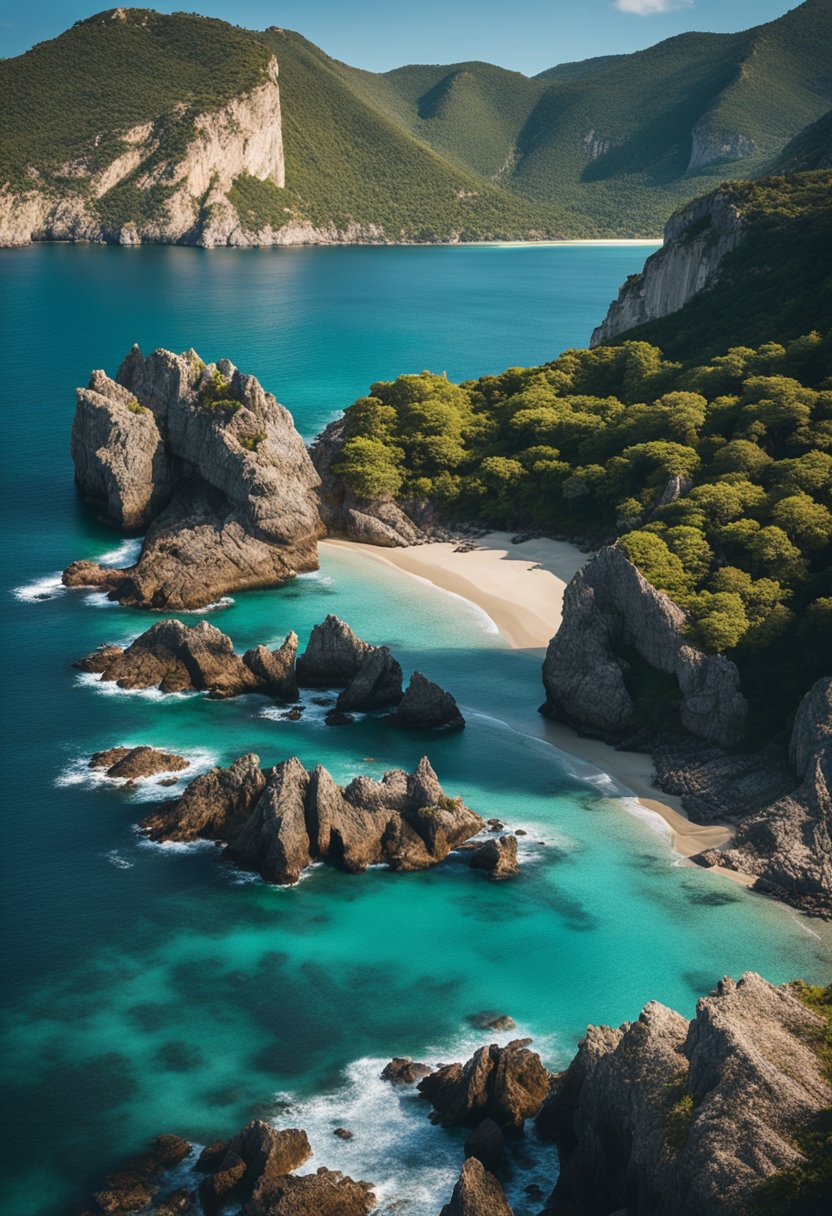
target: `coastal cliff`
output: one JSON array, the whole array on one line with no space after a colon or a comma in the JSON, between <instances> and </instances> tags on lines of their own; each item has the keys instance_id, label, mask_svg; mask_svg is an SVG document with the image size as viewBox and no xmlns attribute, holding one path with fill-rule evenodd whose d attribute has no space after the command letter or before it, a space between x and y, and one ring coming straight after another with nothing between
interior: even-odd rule
<instances>
[{"instance_id":1,"label":"coastal cliff","mask_svg":"<svg viewBox=\"0 0 832 1216\"><path fill-rule=\"evenodd\" d=\"M323 532L314 491L319 481L289 412L251 376L242 373L226 359L207 366L193 350L180 355L159 348L146 357L135 346L122 364L114 381L102 371L94 371L87 389L78 389L71 444L77 483L84 496L101 505L112 522L127 531L148 527L138 562L126 571L77 561L63 573L67 586L97 586L122 602L154 608L199 608L232 590L279 585L299 573L317 568L317 540Z\"/></svg>"},{"instance_id":2,"label":"coastal cliff","mask_svg":"<svg viewBox=\"0 0 832 1216\"><path fill-rule=\"evenodd\" d=\"M603 322L592 333L590 346L594 347L646 322L661 318L682 308L694 295L712 286L718 280L723 259L737 247L744 235L743 215L728 192L721 188L691 202L674 213L665 227L663 247L647 259L643 271L628 278L611 305Z\"/></svg>"}]
</instances>

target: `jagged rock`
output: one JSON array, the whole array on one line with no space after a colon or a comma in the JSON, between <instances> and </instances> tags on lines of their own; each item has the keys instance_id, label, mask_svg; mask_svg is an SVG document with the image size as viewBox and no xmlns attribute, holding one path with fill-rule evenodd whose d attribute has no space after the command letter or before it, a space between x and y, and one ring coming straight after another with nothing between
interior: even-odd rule
<instances>
[{"instance_id":1,"label":"jagged rock","mask_svg":"<svg viewBox=\"0 0 832 1216\"><path fill-rule=\"evenodd\" d=\"M493 1044L479 1049L464 1065L457 1063L443 1066L419 1083L418 1090L433 1104L433 1120L445 1126L479 1122L487 1116L504 1129L520 1130L526 1118L536 1115L548 1093L550 1077L537 1054L528 1048L529 1039L517 1039L502 1047Z\"/></svg>"},{"instance_id":2,"label":"jagged rock","mask_svg":"<svg viewBox=\"0 0 832 1216\"><path fill-rule=\"evenodd\" d=\"M409 1057L394 1057L382 1070L381 1079L388 1080L395 1084L412 1085L424 1077L430 1075L431 1071L430 1067L422 1063L415 1062Z\"/></svg>"},{"instance_id":3,"label":"jagged rock","mask_svg":"<svg viewBox=\"0 0 832 1216\"><path fill-rule=\"evenodd\" d=\"M418 672L414 672L402 699L395 711L389 718L390 722L398 726L419 728L462 727L465 721L453 696Z\"/></svg>"},{"instance_id":4,"label":"jagged rock","mask_svg":"<svg viewBox=\"0 0 832 1216\"><path fill-rule=\"evenodd\" d=\"M313 628L306 650L297 660L297 679L302 686L316 688L342 687L344 691L337 698L337 711L364 710L397 703L402 697L402 674L400 666L387 647L375 647L361 640L347 624L331 613L323 622Z\"/></svg>"},{"instance_id":5,"label":"jagged rock","mask_svg":"<svg viewBox=\"0 0 832 1216\"><path fill-rule=\"evenodd\" d=\"M387 706L400 701L402 694L402 671L400 665L385 645L371 650L362 659L355 675L345 690L341 692L337 700L337 709L341 711L352 710L362 711Z\"/></svg>"},{"instance_id":6,"label":"jagged rock","mask_svg":"<svg viewBox=\"0 0 832 1216\"><path fill-rule=\"evenodd\" d=\"M753 1209L756 1189L763 1180L799 1164L802 1158L794 1136L832 1103L832 1092L818 1047L824 1024L788 987L776 988L751 972L737 983L725 978L711 995L700 1000L691 1022L654 1001L646 1006L638 1021L617 1029L591 1026L568 1070L558 1078L554 1095L545 1111L549 1128L558 1135L561 1167L557 1184L545 1210L549 1214L599 1216L621 1209L632 1210L641 1195L653 1216L743 1216Z\"/></svg>"},{"instance_id":7,"label":"jagged rock","mask_svg":"<svg viewBox=\"0 0 832 1216\"><path fill-rule=\"evenodd\" d=\"M228 859L278 884L295 883L312 860L323 859L353 874L382 863L397 871L420 870L439 863L451 850L483 829L483 820L460 800L446 797L426 757L411 776L399 770L386 773L380 782L358 777L343 790L320 765L310 775L294 756L263 776L254 754L239 758L229 769L216 769L190 783L177 803L166 804L142 822L142 828L157 840L193 840L200 836L226 844Z\"/></svg>"},{"instance_id":8,"label":"jagged rock","mask_svg":"<svg viewBox=\"0 0 832 1216\"><path fill-rule=\"evenodd\" d=\"M499 838L488 839L471 852L469 859L469 866L487 871L490 880L498 881L518 876L519 871L517 856L517 841L514 835L506 835Z\"/></svg>"},{"instance_id":9,"label":"jagged rock","mask_svg":"<svg viewBox=\"0 0 832 1216\"><path fill-rule=\"evenodd\" d=\"M211 1155L201 1154L197 1170L210 1172L199 1185L199 1197L205 1216L216 1216L232 1196L244 1199L254 1198L277 1180L303 1165L313 1153L305 1132L298 1129L278 1130L261 1120L254 1120L223 1145L214 1146Z\"/></svg>"},{"instance_id":10,"label":"jagged rock","mask_svg":"<svg viewBox=\"0 0 832 1216\"><path fill-rule=\"evenodd\" d=\"M486 1118L466 1138L464 1142L464 1150L466 1158L473 1157L479 1160L487 1171L494 1173L502 1167L504 1155L504 1136L501 1128L491 1118Z\"/></svg>"},{"instance_id":11,"label":"jagged rock","mask_svg":"<svg viewBox=\"0 0 832 1216\"><path fill-rule=\"evenodd\" d=\"M180 771L189 768L189 763L184 757L171 753L167 753L146 745L134 747L116 747L95 753L90 757L89 768L105 769L107 777L132 781L161 773Z\"/></svg>"},{"instance_id":12,"label":"jagged rock","mask_svg":"<svg viewBox=\"0 0 832 1216\"><path fill-rule=\"evenodd\" d=\"M776 896L810 914L832 919L832 677L825 677L815 683L802 700L796 714L789 752L796 774L803 782L790 793L742 819L728 848L707 850L693 858L701 864L725 866L756 877L755 888Z\"/></svg>"},{"instance_id":13,"label":"jagged rock","mask_svg":"<svg viewBox=\"0 0 832 1216\"><path fill-rule=\"evenodd\" d=\"M94 1195L95 1211L109 1216L124 1216L147 1208L157 1194L163 1173L180 1162L191 1152L191 1145L177 1136L163 1135L152 1141L147 1152L127 1162L121 1169L107 1177L104 1187Z\"/></svg>"},{"instance_id":14,"label":"jagged rock","mask_svg":"<svg viewBox=\"0 0 832 1216\"><path fill-rule=\"evenodd\" d=\"M354 1133L347 1129L342 1127L334 1128L333 1134L340 1139L346 1141L353 1139Z\"/></svg>"},{"instance_id":15,"label":"jagged rock","mask_svg":"<svg viewBox=\"0 0 832 1216\"><path fill-rule=\"evenodd\" d=\"M245 652L243 662L255 675L270 694L282 700L289 701L297 700L298 694L298 686L295 671L295 663L298 644L298 637L294 631L290 631L280 648L271 652L264 644Z\"/></svg>"},{"instance_id":16,"label":"jagged rock","mask_svg":"<svg viewBox=\"0 0 832 1216\"><path fill-rule=\"evenodd\" d=\"M229 768L216 768L198 777L187 786L181 798L172 805L166 804L143 821L141 825L151 839L186 842L202 837L227 842L233 840L250 815L266 785L266 780L259 767L259 756L251 753L237 759Z\"/></svg>"},{"instance_id":17,"label":"jagged rock","mask_svg":"<svg viewBox=\"0 0 832 1216\"><path fill-rule=\"evenodd\" d=\"M243 1216L368 1216L376 1205L372 1184L355 1180L321 1166L316 1174L278 1178L259 1187L251 1201L243 1208Z\"/></svg>"},{"instance_id":18,"label":"jagged rock","mask_svg":"<svg viewBox=\"0 0 832 1216\"><path fill-rule=\"evenodd\" d=\"M449 1203L443 1206L440 1216L512 1216L511 1209L508 1204L501 1183L481 1163L476 1157L470 1156L465 1162Z\"/></svg>"},{"instance_id":19,"label":"jagged rock","mask_svg":"<svg viewBox=\"0 0 832 1216\"><path fill-rule=\"evenodd\" d=\"M625 664L619 654L621 647L632 647L647 664L676 678L681 693L680 712L681 725L695 736L730 747L740 741L745 731L747 707L735 665L724 656L704 654L684 641L686 614L667 595L653 588L617 545L605 547L580 569L565 590L562 625L548 647L543 667L543 681L547 696L542 712L584 728L618 737L638 725L634 706L624 680Z\"/></svg>"},{"instance_id":20,"label":"jagged rock","mask_svg":"<svg viewBox=\"0 0 832 1216\"><path fill-rule=\"evenodd\" d=\"M113 380L100 371L94 372L88 389L79 390L71 444L78 485L86 496L100 503L118 526L132 529L149 526L137 564L125 570L103 568L87 562L72 563L63 577L68 586L93 585L125 603L154 608L191 608L203 606L236 589L279 585L299 572L317 568L316 543L323 530L314 491L319 480L289 413L249 375L242 374L227 359L206 367L193 350L178 356L161 348L145 357L135 345Z\"/></svg>"}]
</instances>

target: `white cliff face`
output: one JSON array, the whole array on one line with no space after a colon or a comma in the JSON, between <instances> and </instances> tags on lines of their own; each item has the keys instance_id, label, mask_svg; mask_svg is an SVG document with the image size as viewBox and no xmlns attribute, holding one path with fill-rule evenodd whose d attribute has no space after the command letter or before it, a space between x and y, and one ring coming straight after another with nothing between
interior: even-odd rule
<instances>
[{"instance_id":1,"label":"white cliff face","mask_svg":"<svg viewBox=\"0 0 832 1216\"><path fill-rule=\"evenodd\" d=\"M209 245L230 243L228 237L242 225L227 196L236 178L244 174L284 187L285 169L277 60L271 60L265 81L251 91L234 98L220 109L195 116L192 135L178 160L154 160L159 147L159 123L140 124L120 136L126 149L99 173L91 174L81 160L69 168L82 189L58 198L56 192L43 184L19 195L0 189L0 246L22 245L39 239L106 241L134 244L144 241ZM134 220L114 229L107 227L87 200L89 193L97 200L130 176L141 191L161 185L169 191L158 219Z\"/></svg>"},{"instance_id":2,"label":"white cliff face","mask_svg":"<svg viewBox=\"0 0 832 1216\"><path fill-rule=\"evenodd\" d=\"M720 189L696 200L675 212L666 225L664 246L648 259L642 272L629 278L622 287L601 325L594 330L590 343L593 347L643 323L663 317L680 309L695 295L716 282L725 256L738 246L744 234L743 217L737 208Z\"/></svg>"}]
</instances>

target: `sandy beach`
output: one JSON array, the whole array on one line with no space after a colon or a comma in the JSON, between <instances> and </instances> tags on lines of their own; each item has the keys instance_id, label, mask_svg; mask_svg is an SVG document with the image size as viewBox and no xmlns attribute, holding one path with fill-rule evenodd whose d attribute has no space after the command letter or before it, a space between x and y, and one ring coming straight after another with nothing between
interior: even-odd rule
<instances>
[{"instance_id":1,"label":"sandy beach","mask_svg":"<svg viewBox=\"0 0 832 1216\"><path fill-rule=\"evenodd\" d=\"M343 547L428 581L439 588L462 597L478 606L493 620L510 647L543 651L561 623L564 590L568 581L586 561L588 556L569 543L540 538L514 545L511 533L493 532L477 540L477 548L469 552L457 552L457 542L439 542L401 548L387 548L336 540L322 542L323 546ZM692 823L683 811L680 798L662 792L652 781L652 759L643 753L620 751L600 741L582 737L569 727L540 717L535 722L539 736L577 761L612 777L611 796L635 798L653 827L661 830L674 850L685 859L706 848L722 846L732 837L730 828L720 825L703 826ZM749 886L754 879L717 866L725 876Z\"/></svg>"}]
</instances>

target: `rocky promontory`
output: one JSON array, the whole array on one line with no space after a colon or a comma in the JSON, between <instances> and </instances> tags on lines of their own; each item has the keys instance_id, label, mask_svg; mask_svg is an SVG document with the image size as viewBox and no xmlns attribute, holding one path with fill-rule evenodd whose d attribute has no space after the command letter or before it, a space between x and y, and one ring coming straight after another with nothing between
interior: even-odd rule
<instances>
[{"instance_id":1,"label":"rocky promontory","mask_svg":"<svg viewBox=\"0 0 832 1216\"><path fill-rule=\"evenodd\" d=\"M445 794L426 756L413 774L391 769L378 782L362 775L341 788L322 765L309 772L295 756L264 772L260 769L258 756L251 754L238 758L228 769L216 768L193 781L175 803L165 804L142 822L142 828L153 840L186 842L206 838L224 846L225 856L241 868L259 873L265 881L281 885L293 884L316 861L326 862L349 873L360 873L371 865L384 864L396 872L425 870L445 859L450 852L484 829L484 820L461 801Z\"/></svg>"},{"instance_id":2,"label":"rocky promontory","mask_svg":"<svg viewBox=\"0 0 832 1216\"><path fill-rule=\"evenodd\" d=\"M159 348L146 357L135 345L113 380L102 371L94 371L87 389L78 389L71 445L77 484L85 497L100 505L109 520L126 531L147 529L138 561L128 569L116 569L81 560L63 572L66 586L95 586L124 603L151 608L193 608L205 606L233 590L280 585L300 572L317 569L317 541L323 532L315 490L320 482L289 412L250 375L243 374L226 359L207 366L192 349L180 356Z\"/></svg>"},{"instance_id":3,"label":"rocky promontory","mask_svg":"<svg viewBox=\"0 0 832 1216\"><path fill-rule=\"evenodd\" d=\"M559 1075L538 1120L538 1130L557 1139L561 1173L544 1211L552 1216L610 1216L614 1212L649 1213L653 1216L747 1216L751 1211L817 1213L825 1210L820 1158L823 1128L832 1107L832 1086L824 1051L830 1023L801 997L801 986L775 987L753 973L746 973L738 983L724 978L710 995L700 999L692 1021L652 1000L636 1021L617 1028L591 1026L568 1070ZM800 1195L804 1206L790 1206L788 1195ZM789 1188L804 1173L804 1191ZM768 1207L760 1206L765 1194L772 1196Z\"/></svg>"}]
</instances>

